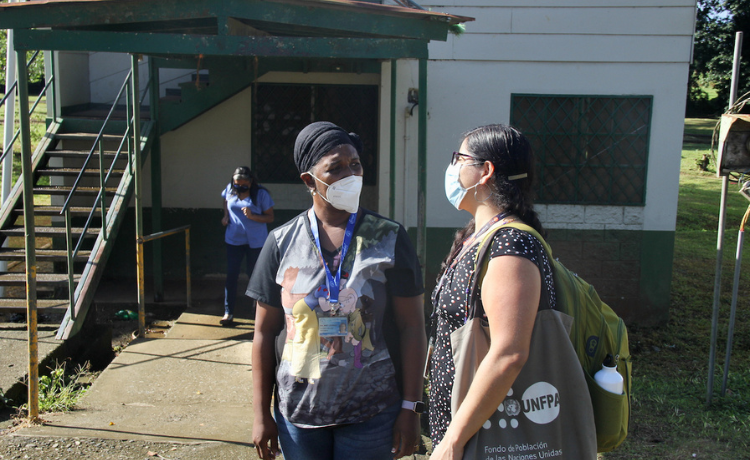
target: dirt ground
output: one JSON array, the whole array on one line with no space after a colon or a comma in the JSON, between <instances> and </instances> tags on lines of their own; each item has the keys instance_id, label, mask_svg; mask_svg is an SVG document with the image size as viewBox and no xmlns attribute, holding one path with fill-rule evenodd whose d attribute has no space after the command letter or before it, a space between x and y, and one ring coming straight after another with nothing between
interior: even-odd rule
<instances>
[{"instance_id":1,"label":"dirt ground","mask_svg":"<svg viewBox=\"0 0 750 460\"><path fill-rule=\"evenodd\" d=\"M248 445L235 445L223 443L182 444L176 443L159 443L129 440L128 441L90 438L59 438L0 435L0 460L30 459L63 460L95 459L100 460L142 459L187 460L233 460L257 458L254 448Z\"/></svg>"}]
</instances>

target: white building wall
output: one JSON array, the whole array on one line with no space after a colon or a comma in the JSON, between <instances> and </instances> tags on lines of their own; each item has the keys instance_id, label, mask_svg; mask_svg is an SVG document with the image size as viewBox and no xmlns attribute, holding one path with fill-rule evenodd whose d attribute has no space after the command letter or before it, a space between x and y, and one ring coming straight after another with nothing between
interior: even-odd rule
<instances>
[{"instance_id":1,"label":"white building wall","mask_svg":"<svg viewBox=\"0 0 750 460\"><path fill-rule=\"evenodd\" d=\"M87 54L89 66L86 70L89 72L89 98L91 103L111 104L117 95L131 66L130 55L121 53L93 52ZM178 89L180 83L191 82L193 73L197 73L195 69L180 69L162 68L159 73L160 85L160 97L165 97L168 88ZM148 65L148 57L144 57L139 63L140 91L140 96L143 100L146 107L150 104L147 85L149 80ZM122 96L120 103L124 103L126 97ZM208 73L206 70L202 70L202 74Z\"/></svg>"},{"instance_id":2,"label":"white building wall","mask_svg":"<svg viewBox=\"0 0 750 460\"><path fill-rule=\"evenodd\" d=\"M220 208L222 204L220 193L227 185L235 168L241 165L250 165L251 128L251 103L252 89L246 89L238 94L174 131L168 132L161 136L163 206L167 208ZM151 203L150 179L151 175L150 162L146 161L143 190L145 203Z\"/></svg>"},{"instance_id":3,"label":"white building wall","mask_svg":"<svg viewBox=\"0 0 750 460\"><path fill-rule=\"evenodd\" d=\"M449 37L448 42L431 42L428 68L427 227L456 227L464 224L469 216L453 209L444 197L443 176L450 152L459 147L461 133L483 124L509 122L511 95L515 93L554 95L620 95L653 96L646 207L579 206L575 207L552 205L538 207L543 221L548 228L621 229L674 231L675 227L685 100L694 26L695 0L677 0L610 2L587 0L566 1L564 6L550 0L513 1L505 0L443 0L422 5L440 11L478 18L466 24L466 34ZM416 84L417 75L415 63L413 79L399 75L399 86ZM408 215L416 216L415 196Z\"/></svg>"},{"instance_id":4,"label":"white building wall","mask_svg":"<svg viewBox=\"0 0 750 460\"><path fill-rule=\"evenodd\" d=\"M90 92L86 86L79 83L86 80L89 72L89 64L88 53L76 52L56 52L56 78L59 86L57 91L58 103L61 106L69 106L82 104L86 104L90 102Z\"/></svg>"}]
</instances>

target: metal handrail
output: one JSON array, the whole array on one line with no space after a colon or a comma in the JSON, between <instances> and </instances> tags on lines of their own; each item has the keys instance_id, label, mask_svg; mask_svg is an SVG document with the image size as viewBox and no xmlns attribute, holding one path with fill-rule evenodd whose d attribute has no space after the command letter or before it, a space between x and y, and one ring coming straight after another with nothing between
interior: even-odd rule
<instances>
[{"instance_id":1,"label":"metal handrail","mask_svg":"<svg viewBox=\"0 0 750 460\"><path fill-rule=\"evenodd\" d=\"M90 227L97 209L101 211L102 224L101 229L101 234L105 240L108 238L107 229L106 192L106 185L112 173L114 167L127 141L128 149L128 166L132 161L132 148L130 136L133 131L132 126L133 121L129 109L132 99L129 83L132 77L132 69L127 75L100 129L60 212L65 216L69 296L70 301L69 308L70 319L75 319L75 308L76 298L74 274L74 260L80 250L87 232ZM78 188L86 170L98 147L99 158L99 190L76 243L73 248L72 228L70 207L72 199ZM126 93L127 122L125 131L122 136L118 149L112 161L108 166L108 173L104 174L105 164L103 141L104 133L124 92Z\"/></svg>"},{"instance_id":2,"label":"metal handrail","mask_svg":"<svg viewBox=\"0 0 750 460\"><path fill-rule=\"evenodd\" d=\"M43 89L39 94L33 105L29 111L29 117L33 114L41 100L53 83L55 79L53 73ZM13 145L20 135L20 126L15 132L11 140L8 144L7 149L0 154L0 163L4 160L8 153L13 151ZM14 93L17 88L17 81L14 82L10 89L0 101L0 108L4 104L9 96L14 95ZM25 66L28 73L28 69L32 64L40 52L39 50L36 50Z\"/></svg>"},{"instance_id":3,"label":"metal handrail","mask_svg":"<svg viewBox=\"0 0 750 460\"><path fill-rule=\"evenodd\" d=\"M79 174L76 179L71 189L60 213L63 214L64 210L69 207L69 203L77 189L82 178L84 171L92 157L97 147L97 144L100 143L106 127L112 116L125 88L127 87L131 77L132 72L129 71L122 85L98 134L94 141L94 145L92 146ZM102 158L100 154L100 167ZM130 124L130 120L128 120L128 124Z\"/></svg>"},{"instance_id":4,"label":"metal handrail","mask_svg":"<svg viewBox=\"0 0 750 460\"><path fill-rule=\"evenodd\" d=\"M138 245L142 246L144 243L185 231L186 257L186 304L189 309L192 305L191 284L190 244L190 224L183 226L155 233L141 237L136 240ZM139 300L138 311L139 337L145 337L145 306L141 299L145 298L142 290L138 295ZM143 259L139 258L138 262L139 266L138 268L142 273L144 269L143 264ZM144 289L143 285L139 282L139 291Z\"/></svg>"}]
</instances>

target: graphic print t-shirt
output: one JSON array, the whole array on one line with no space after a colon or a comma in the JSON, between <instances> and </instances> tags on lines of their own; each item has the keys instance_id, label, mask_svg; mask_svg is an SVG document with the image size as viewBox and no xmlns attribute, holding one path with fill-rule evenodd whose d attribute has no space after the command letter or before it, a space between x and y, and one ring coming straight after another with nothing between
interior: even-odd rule
<instances>
[{"instance_id":1,"label":"graphic print t-shirt","mask_svg":"<svg viewBox=\"0 0 750 460\"><path fill-rule=\"evenodd\" d=\"M299 427L317 427L361 422L400 400L395 375L395 368L385 341L385 333L396 328L392 321L384 321L392 296L412 297L423 293L421 273L416 254L404 229L397 223L362 209L341 271L341 287L338 304L329 303L324 263L328 263L332 274L337 273L341 253L319 255L308 222L315 215L307 211L283 226L272 231L262 250L247 291L247 295L270 306L283 308L285 315L285 327L278 340L279 362L276 375L278 404L283 416Z\"/></svg>"}]
</instances>

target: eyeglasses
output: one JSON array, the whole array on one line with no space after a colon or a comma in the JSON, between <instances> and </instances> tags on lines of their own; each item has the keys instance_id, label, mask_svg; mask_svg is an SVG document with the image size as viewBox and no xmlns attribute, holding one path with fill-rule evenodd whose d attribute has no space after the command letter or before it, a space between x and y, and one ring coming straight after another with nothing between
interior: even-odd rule
<instances>
[{"instance_id":1,"label":"eyeglasses","mask_svg":"<svg viewBox=\"0 0 750 460\"><path fill-rule=\"evenodd\" d=\"M453 152L452 154L451 161L450 165L455 165L459 160L462 157L468 158L474 160L479 164L483 163L483 161L479 158L468 154L457 152Z\"/></svg>"}]
</instances>

